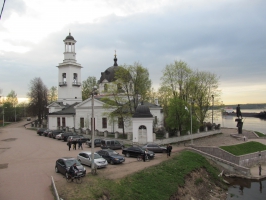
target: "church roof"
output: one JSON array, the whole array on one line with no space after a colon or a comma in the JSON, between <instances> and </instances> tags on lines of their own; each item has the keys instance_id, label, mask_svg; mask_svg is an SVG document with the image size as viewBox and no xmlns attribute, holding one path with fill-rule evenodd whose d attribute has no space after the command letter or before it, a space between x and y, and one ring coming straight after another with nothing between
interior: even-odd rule
<instances>
[{"instance_id":1,"label":"church roof","mask_svg":"<svg viewBox=\"0 0 266 200\"><path fill-rule=\"evenodd\" d=\"M70 32L69 35L64 39L67 40L74 40L74 37L70 35L72 34Z\"/></svg>"},{"instance_id":2,"label":"church roof","mask_svg":"<svg viewBox=\"0 0 266 200\"><path fill-rule=\"evenodd\" d=\"M133 116L133 118L148 118L153 117L153 116L150 111L149 107L146 105L138 105L138 106Z\"/></svg>"},{"instance_id":3,"label":"church roof","mask_svg":"<svg viewBox=\"0 0 266 200\"><path fill-rule=\"evenodd\" d=\"M78 102L75 103L70 105L66 105L66 107L59 111L51 113L48 114L50 115L75 115L76 113L76 111L74 107L75 106L80 103Z\"/></svg>"},{"instance_id":4,"label":"church roof","mask_svg":"<svg viewBox=\"0 0 266 200\"><path fill-rule=\"evenodd\" d=\"M116 55L115 53L114 64L114 65L108 68L103 72L101 72L101 76L99 81L97 82L102 83L103 80L107 80L108 82L112 82L116 80L115 77L115 72L119 67L117 63L117 60Z\"/></svg>"}]
</instances>

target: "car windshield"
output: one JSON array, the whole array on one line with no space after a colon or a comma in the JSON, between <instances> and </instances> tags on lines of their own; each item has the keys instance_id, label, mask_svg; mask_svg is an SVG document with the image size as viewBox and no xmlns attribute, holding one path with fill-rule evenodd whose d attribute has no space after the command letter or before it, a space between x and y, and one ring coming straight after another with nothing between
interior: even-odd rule
<instances>
[{"instance_id":1,"label":"car windshield","mask_svg":"<svg viewBox=\"0 0 266 200\"><path fill-rule=\"evenodd\" d=\"M94 159L97 159L102 158L99 154L95 153L94 155Z\"/></svg>"},{"instance_id":2,"label":"car windshield","mask_svg":"<svg viewBox=\"0 0 266 200\"><path fill-rule=\"evenodd\" d=\"M109 155L117 155L119 154L115 151L108 151Z\"/></svg>"},{"instance_id":3,"label":"car windshield","mask_svg":"<svg viewBox=\"0 0 266 200\"><path fill-rule=\"evenodd\" d=\"M75 159L70 159L65 161L67 167L71 167L75 162L77 166L80 166L81 165L79 161Z\"/></svg>"}]
</instances>

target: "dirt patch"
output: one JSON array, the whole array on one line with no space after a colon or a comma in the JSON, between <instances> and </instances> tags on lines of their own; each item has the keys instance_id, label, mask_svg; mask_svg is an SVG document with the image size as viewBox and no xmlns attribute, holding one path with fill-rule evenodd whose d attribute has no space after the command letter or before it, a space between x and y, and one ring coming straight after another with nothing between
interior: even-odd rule
<instances>
[{"instance_id":1,"label":"dirt patch","mask_svg":"<svg viewBox=\"0 0 266 200\"><path fill-rule=\"evenodd\" d=\"M5 164L0 164L0 169L3 169L8 168L8 163L3 163Z\"/></svg>"},{"instance_id":2,"label":"dirt patch","mask_svg":"<svg viewBox=\"0 0 266 200\"><path fill-rule=\"evenodd\" d=\"M2 141L11 142L9 141L14 141L18 138L10 138L2 140Z\"/></svg>"},{"instance_id":3,"label":"dirt patch","mask_svg":"<svg viewBox=\"0 0 266 200\"><path fill-rule=\"evenodd\" d=\"M212 200L226 200L227 196L226 191L221 188L214 183L209 180L211 178L206 170L202 168L198 170L191 173L187 176L185 180L185 184L183 187L179 187L177 193L172 195L169 199L170 200L191 200L195 199L199 200L203 200L207 199Z\"/></svg>"}]
</instances>

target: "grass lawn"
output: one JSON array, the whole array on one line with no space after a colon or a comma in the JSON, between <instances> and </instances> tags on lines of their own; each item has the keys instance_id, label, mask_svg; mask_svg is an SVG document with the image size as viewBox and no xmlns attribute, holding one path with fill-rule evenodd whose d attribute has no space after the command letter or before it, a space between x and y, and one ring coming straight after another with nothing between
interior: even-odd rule
<instances>
[{"instance_id":1,"label":"grass lawn","mask_svg":"<svg viewBox=\"0 0 266 200\"><path fill-rule=\"evenodd\" d=\"M87 175L84 179L83 183L79 185L73 183L70 192L66 187L61 191L59 193L60 197L64 199L102 199L102 196L109 197L105 199L120 200L159 200L168 200L170 196L176 192L179 186L183 186L185 182L185 177L193 171L200 168L205 168L210 175L210 180L218 185L222 185L220 177L217 176L220 172L212 166L209 163L203 156L189 151L185 151L158 165L150 167L119 180L110 180L102 178L98 176Z\"/></svg>"},{"instance_id":2,"label":"grass lawn","mask_svg":"<svg viewBox=\"0 0 266 200\"><path fill-rule=\"evenodd\" d=\"M266 135L262 133L255 131L256 134L260 137L266 137Z\"/></svg>"},{"instance_id":3,"label":"grass lawn","mask_svg":"<svg viewBox=\"0 0 266 200\"><path fill-rule=\"evenodd\" d=\"M252 153L260 151L262 151L266 150L266 145L262 144L258 142L251 141L251 142L244 143L236 145L228 146L221 146L220 148L234 155L238 156Z\"/></svg>"}]
</instances>

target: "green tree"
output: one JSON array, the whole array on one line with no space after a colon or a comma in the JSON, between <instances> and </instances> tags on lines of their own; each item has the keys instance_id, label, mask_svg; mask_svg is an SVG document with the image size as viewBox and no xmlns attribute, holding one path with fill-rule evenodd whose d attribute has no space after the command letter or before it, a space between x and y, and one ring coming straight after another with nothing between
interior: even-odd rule
<instances>
[{"instance_id":1,"label":"green tree","mask_svg":"<svg viewBox=\"0 0 266 200\"><path fill-rule=\"evenodd\" d=\"M89 98L90 98L92 91L93 87L97 85L96 78L97 77L89 77L84 81L82 83L82 99L83 101Z\"/></svg>"},{"instance_id":2,"label":"green tree","mask_svg":"<svg viewBox=\"0 0 266 200\"><path fill-rule=\"evenodd\" d=\"M219 100L221 91L219 89L218 91L219 79L215 74L208 72L201 71L197 71L193 73L193 84L191 84L190 89L191 98L193 101L195 106L193 109L193 113L196 117L197 119L200 123L202 125L205 119L209 117L208 115L208 111L212 105L212 96L213 94L218 102Z\"/></svg>"},{"instance_id":3,"label":"green tree","mask_svg":"<svg viewBox=\"0 0 266 200\"><path fill-rule=\"evenodd\" d=\"M116 86L116 84L111 84L113 85L110 85L108 90L109 92L112 96L108 98L107 97L100 99L105 103L104 106L103 106L106 111L103 116L107 116L110 125L111 124L117 123L118 126L119 124L123 127L122 128L123 135L125 135L125 127L130 125L131 121L131 119L130 121L132 115L130 111L131 104L129 103L125 97L120 95Z\"/></svg>"},{"instance_id":4,"label":"green tree","mask_svg":"<svg viewBox=\"0 0 266 200\"><path fill-rule=\"evenodd\" d=\"M149 78L149 73L147 69L143 67L140 63L135 62L133 65L128 65L120 66L116 72L115 73L116 82L121 84L121 88L127 97L129 104L133 105L134 106L130 106L130 109L131 113L134 113L139 103L139 101L143 101L148 100L148 93L151 87L151 81Z\"/></svg>"}]
</instances>

